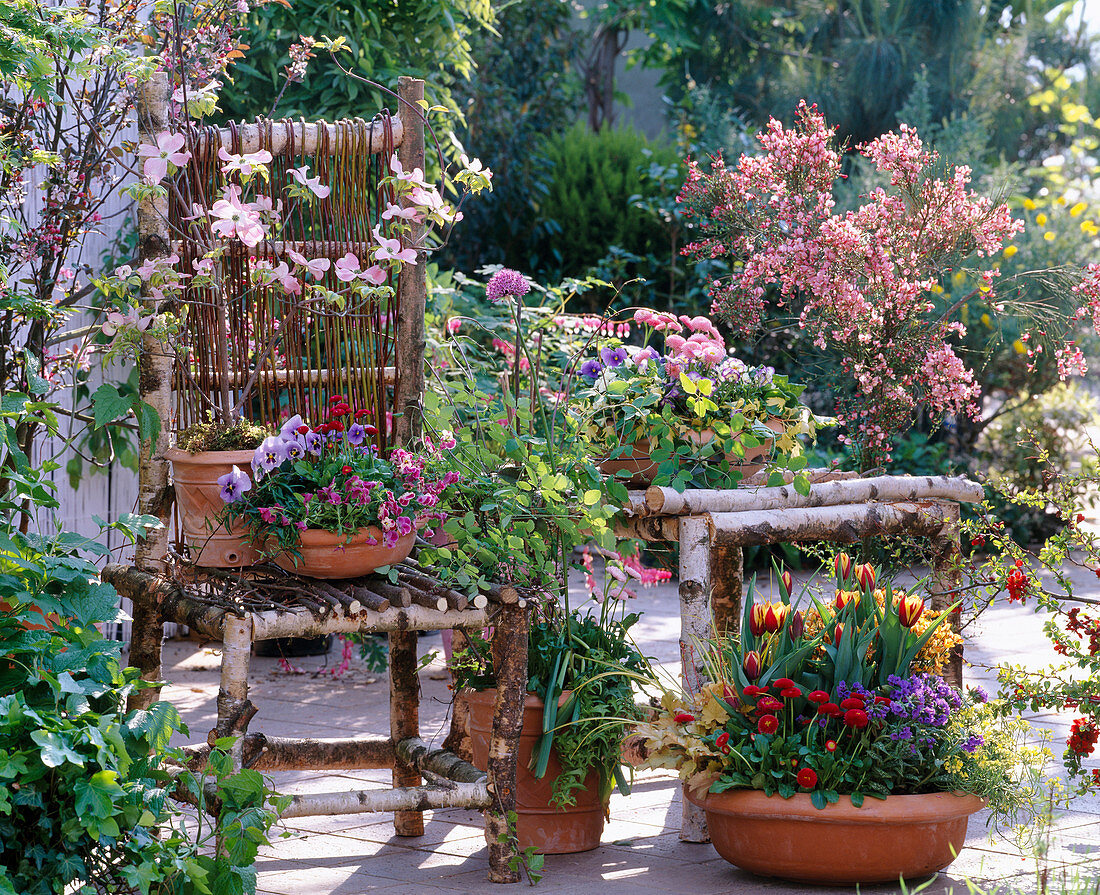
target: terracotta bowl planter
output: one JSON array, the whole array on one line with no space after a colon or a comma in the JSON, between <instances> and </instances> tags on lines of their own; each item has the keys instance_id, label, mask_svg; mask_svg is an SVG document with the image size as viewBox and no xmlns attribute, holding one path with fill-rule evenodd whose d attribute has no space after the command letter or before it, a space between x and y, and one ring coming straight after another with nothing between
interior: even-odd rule
<instances>
[{"instance_id":1,"label":"terracotta bowl planter","mask_svg":"<svg viewBox=\"0 0 1100 895\"><path fill-rule=\"evenodd\" d=\"M300 558L288 553L279 554L272 559L279 566L287 571L306 577L326 579L342 579L358 577L369 573L382 566L394 564L408 557L415 543L416 530L399 539L395 547L387 548L382 544L383 532L377 525L358 530L351 538L321 529L307 529L301 532L299 546Z\"/></svg>"},{"instance_id":2,"label":"terracotta bowl planter","mask_svg":"<svg viewBox=\"0 0 1100 895\"><path fill-rule=\"evenodd\" d=\"M542 733L543 700L532 694L527 694L524 703L523 720L517 758L517 836L521 850L532 846L541 854L568 854L591 850L599 846L606 814L606 806L600 801L598 773L593 769L587 776L584 789L575 793L576 805L562 809L550 803L553 782L561 772L561 766L556 750L552 751L546 775L538 779L529 768L535 743ZM496 690L466 692L469 706L468 727L475 766L482 770L486 769Z\"/></svg>"},{"instance_id":3,"label":"terracotta bowl planter","mask_svg":"<svg viewBox=\"0 0 1100 895\"><path fill-rule=\"evenodd\" d=\"M252 450L202 452L194 454L173 447L166 452L166 457L172 462L174 485L183 541L190 549L192 559L197 565L221 568L238 568L252 565L260 559L260 552L249 543L247 527L240 523L226 524L222 518L225 505L221 498L218 478L230 472L235 465L251 477Z\"/></svg>"},{"instance_id":4,"label":"terracotta bowl planter","mask_svg":"<svg viewBox=\"0 0 1100 895\"><path fill-rule=\"evenodd\" d=\"M886 882L925 877L948 866L964 846L969 816L984 806L982 799L966 793L942 793L890 796L884 801L868 798L862 807L854 808L846 797L820 811L813 806L807 793L785 799L754 790L733 790L718 794L708 793L701 800L689 793L688 799L704 808L712 841L719 854L732 864L759 875L796 881L833 885Z\"/></svg>"},{"instance_id":5,"label":"terracotta bowl planter","mask_svg":"<svg viewBox=\"0 0 1100 895\"><path fill-rule=\"evenodd\" d=\"M636 486L651 485L657 475L660 463L650 460L651 445L649 439L639 438L619 458L598 460L598 466L605 475L615 475L623 470L631 474L625 483ZM746 448L744 458L739 458L731 453L725 457L731 468L739 468L744 479L764 469L763 458L771 449L775 439L766 439L763 444L753 448ZM698 448L714 440L715 436L713 429L706 429L701 432L689 431L685 434ZM782 421L775 417L766 419L765 424L779 435L784 428Z\"/></svg>"}]
</instances>

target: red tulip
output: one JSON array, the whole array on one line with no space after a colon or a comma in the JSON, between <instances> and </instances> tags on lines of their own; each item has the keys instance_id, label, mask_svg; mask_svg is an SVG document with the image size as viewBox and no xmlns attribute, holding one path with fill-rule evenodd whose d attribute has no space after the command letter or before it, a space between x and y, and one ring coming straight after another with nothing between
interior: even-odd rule
<instances>
[{"instance_id":1,"label":"red tulip","mask_svg":"<svg viewBox=\"0 0 1100 895\"><path fill-rule=\"evenodd\" d=\"M858 606L862 595L854 591L837 590L835 593L834 604L836 611L840 612L843 608L851 602L854 606Z\"/></svg>"},{"instance_id":2,"label":"red tulip","mask_svg":"<svg viewBox=\"0 0 1100 895\"><path fill-rule=\"evenodd\" d=\"M779 602L775 603L770 602L765 604L764 625L765 629L771 634L777 631L782 627L790 608L785 604Z\"/></svg>"},{"instance_id":3,"label":"red tulip","mask_svg":"<svg viewBox=\"0 0 1100 895\"><path fill-rule=\"evenodd\" d=\"M780 578L785 590L785 594L788 598L791 594L793 589L793 579L790 571L786 570L782 572Z\"/></svg>"},{"instance_id":4,"label":"red tulip","mask_svg":"<svg viewBox=\"0 0 1100 895\"><path fill-rule=\"evenodd\" d=\"M746 676L749 680L756 680L762 671L760 655L754 650L748 652L745 656L743 662L743 669Z\"/></svg>"},{"instance_id":5,"label":"red tulip","mask_svg":"<svg viewBox=\"0 0 1100 895\"><path fill-rule=\"evenodd\" d=\"M873 566L869 564L860 564L855 567L855 576L861 588L865 591L873 591L875 587L876 579L875 571Z\"/></svg>"},{"instance_id":6,"label":"red tulip","mask_svg":"<svg viewBox=\"0 0 1100 895\"><path fill-rule=\"evenodd\" d=\"M846 552L840 552L834 559L834 569L835 575L839 583L842 584L847 581L851 572L852 562L851 558Z\"/></svg>"},{"instance_id":7,"label":"red tulip","mask_svg":"<svg viewBox=\"0 0 1100 895\"><path fill-rule=\"evenodd\" d=\"M766 604L754 604L751 610L749 621L751 634L756 637L761 636L765 630L765 620Z\"/></svg>"},{"instance_id":8,"label":"red tulip","mask_svg":"<svg viewBox=\"0 0 1100 895\"><path fill-rule=\"evenodd\" d=\"M911 628L920 618L924 610L925 606L924 600L919 596L912 594L905 594L898 603L898 614L900 623L907 628Z\"/></svg>"}]
</instances>

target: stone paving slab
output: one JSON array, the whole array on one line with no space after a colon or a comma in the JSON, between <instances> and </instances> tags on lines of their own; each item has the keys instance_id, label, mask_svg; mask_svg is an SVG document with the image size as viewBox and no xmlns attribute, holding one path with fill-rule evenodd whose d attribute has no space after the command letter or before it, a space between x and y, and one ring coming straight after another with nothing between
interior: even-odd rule
<instances>
[{"instance_id":1,"label":"stone paving slab","mask_svg":"<svg viewBox=\"0 0 1100 895\"><path fill-rule=\"evenodd\" d=\"M359 815L288 819L281 829L288 834L260 852L258 895L446 895L527 890L526 885L499 888L488 883L481 814L464 808L427 812L423 838L395 837L389 815ZM639 772L631 796L612 795L611 814L599 849L580 855L548 856L537 891L559 895L748 895L767 892L776 895L857 891L845 886L827 890L753 876L729 865L707 844L683 843L678 838L681 805L676 776L665 772ZM253 659L250 695L260 710L250 729L281 736L379 734L388 732L388 693L384 676L369 671L355 660L349 672L337 680L326 674L285 674L274 659ZM971 822L966 848L948 870L919 888L923 895L968 894L968 879L1010 895L1038 892L1034 858L1003 837L990 841L980 814ZM996 606L982 618L967 646L968 681L996 690L996 678L990 667L1001 661L1040 666L1055 658L1041 632L1041 620L1027 606ZM175 640L165 645L166 698L176 703L191 729L190 741L201 741L211 725L218 686L219 646ZM1053 893L1062 874L1100 881L1100 796L1075 800L1073 812L1058 817L1047 861ZM672 681L678 672L679 606L673 584L641 591L635 607L646 613L633 631L643 651L657 660ZM275 787L287 793L388 786L388 771L343 771L339 772L281 772L270 775ZM440 740L447 730L450 695L445 681L433 679L439 660L422 672L421 730L425 739ZM340 660L336 649L327 657L295 659L293 664L310 672L332 667ZM1047 713L1032 719L1063 737L1073 716ZM898 893L899 885L859 887L867 895ZM420 654L439 649L439 638L423 638ZM1097 591L1096 579L1080 582Z\"/></svg>"}]
</instances>

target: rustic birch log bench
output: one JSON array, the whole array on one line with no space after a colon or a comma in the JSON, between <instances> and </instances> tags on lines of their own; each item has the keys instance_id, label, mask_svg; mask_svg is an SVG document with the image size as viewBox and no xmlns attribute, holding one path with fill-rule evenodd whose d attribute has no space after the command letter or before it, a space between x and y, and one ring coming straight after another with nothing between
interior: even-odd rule
<instances>
[{"instance_id":1,"label":"rustic birch log bench","mask_svg":"<svg viewBox=\"0 0 1100 895\"><path fill-rule=\"evenodd\" d=\"M811 485L808 495L799 494L791 484L766 488L766 472L746 480L738 489L677 491L657 486L630 492L630 502L620 525L621 535L651 542L676 542L679 547L680 651L685 692L698 693L704 683L705 671L696 645L718 632L735 633L740 625L743 575L742 548L753 545L818 542L853 543L871 537L902 534L928 539L932 549L931 607L943 611L954 603L959 583L959 504L982 501L982 486L961 477L880 476L861 479L858 474L821 469L809 471ZM681 839L698 842L710 841L703 811L684 799ZM962 682L962 647L953 654L946 678L957 686Z\"/></svg>"},{"instance_id":2,"label":"rustic birch log bench","mask_svg":"<svg viewBox=\"0 0 1100 895\"><path fill-rule=\"evenodd\" d=\"M163 624L175 622L223 644L216 723L206 743L190 748L192 764L202 765L219 738L233 737L232 765L263 770L392 769L393 788L296 795L284 817L393 811L396 835L422 836L425 810L453 807L485 809L491 882L516 882L506 816L514 809L516 758L526 679L526 602L512 588L491 586L471 597L454 592L411 557L398 567L396 582L374 576L351 581L302 579L266 564L240 570L198 566L194 547L178 537L170 549L174 494L166 455L172 434L220 409L275 429L292 412L318 423L332 394L371 414L380 450L415 443L421 432L424 385L425 253L418 219L404 239L418 257L389 278L389 292L351 295L345 305L302 304L293 290L280 290L256 272L277 266L293 250L330 263L317 278L331 293L341 288L333 263L350 252L369 258L381 212L393 201L394 155L405 173L424 169L423 81L400 78L399 115L325 123L266 121L197 129L169 122L170 86L163 72L144 84L139 104L140 143L150 145L167 130L183 128L190 159L168 180L168 196L150 196L138 205L141 260L177 270L183 280L178 297L169 300L145 278L142 301L154 312L172 311L180 322L178 339L167 345L145 331L139 363L140 394L165 423L139 466L139 512L159 517L165 525L138 545L132 566L110 565L102 575L133 603L130 661L147 681L160 681ZM263 640L350 632L386 633L389 640L389 736L349 739L276 738L247 730L258 709L247 697L251 646ZM476 769L461 755L463 713L457 712L446 748L433 748L420 739L416 632L454 628L456 633L492 624L494 650L501 658L487 772ZM253 187L276 210L292 170L308 164L332 191L312 204L288 203L281 232L267 234L249 249L211 236L205 209L227 189L225 158L267 151L271 175ZM210 258L219 259L214 285L191 285L194 273ZM129 707L146 708L158 697L156 687L134 692Z\"/></svg>"}]
</instances>

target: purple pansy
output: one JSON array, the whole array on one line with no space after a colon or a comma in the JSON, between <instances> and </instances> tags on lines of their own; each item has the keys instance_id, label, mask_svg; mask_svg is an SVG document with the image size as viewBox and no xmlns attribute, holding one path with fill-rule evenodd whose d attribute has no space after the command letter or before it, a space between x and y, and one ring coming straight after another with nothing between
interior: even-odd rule
<instances>
[{"instance_id":1,"label":"purple pansy","mask_svg":"<svg viewBox=\"0 0 1100 895\"><path fill-rule=\"evenodd\" d=\"M354 423L347 429L347 440L351 445L356 446L361 445L366 437L366 432L365 427L358 423Z\"/></svg>"},{"instance_id":2,"label":"purple pansy","mask_svg":"<svg viewBox=\"0 0 1100 895\"><path fill-rule=\"evenodd\" d=\"M233 503L240 499L244 493L250 490L252 486L251 478L234 464L230 472L218 478L218 483L222 500L227 504Z\"/></svg>"},{"instance_id":3,"label":"purple pansy","mask_svg":"<svg viewBox=\"0 0 1100 895\"><path fill-rule=\"evenodd\" d=\"M255 452L252 463L253 470L260 476L265 473L270 472L280 465L287 457L285 441L278 436L268 436Z\"/></svg>"},{"instance_id":4,"label":"purple pansy","mask_svg":"<svg viewBox=\"0 0 1100 895\"><path fill-rule=\"evenodd\" d=\"M604 365L609 368L619 367L626 362L629 356L627 350L621 346L617 348L603 347L600 351L600 358Z\"/></svg>"},{"instance_id":5,"label":"purple pansy","mask_svg":"<svg viewBox=\"0 0 1100 895\"><path fill-rule=\"evenodd\" d=\"M301 416L296 414L283 423L280 429L280 436L285 439L289 439L293 438L298 434L297 430L305 424Z\"/></svg>"},{"instance_id":6,"label":"purple pansy","mask_svg":"<svg viewBox=\"0 0 1100 895\"><path fill-rule=\"evenodd\" d=\"M595 382L602 372L603 368L599 361L591 359L584 362L580 369L580 375L590 382Z\"/></svg>"}]
</instances>

